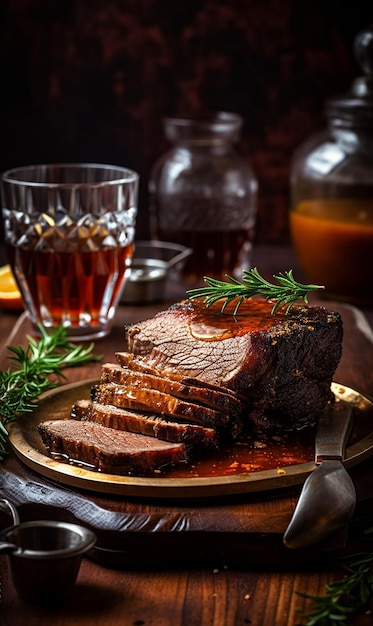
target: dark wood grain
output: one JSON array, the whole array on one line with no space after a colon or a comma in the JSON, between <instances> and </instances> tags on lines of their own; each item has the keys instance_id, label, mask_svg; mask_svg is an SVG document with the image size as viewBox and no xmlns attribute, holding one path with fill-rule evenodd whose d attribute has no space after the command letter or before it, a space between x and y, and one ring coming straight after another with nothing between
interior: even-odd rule
<instances>
[{"instance_id":1,"label":"dark wood grain","mask_svg":"<svg viewBox=\"0 0 373 626\"><path fill-rule=\"evenodd\" d=\"M238 626L249 624L260 626L297 626L308 602L295 592L318 594L323 592L325 583L342 575L342 567L337 558L365 545L361 539L361 530L372 523L372 463L370 459L350 471L358 492L358 508L347 537L342 532L329 544L302 553L285 549L282 544L282 535L294 509L299 489L293 488L287 492L232 498L205 503L166 502L106 496L56 485L28 469L11 454L4 464L0 479L0 493L10 493L17 504L22 520L43 516L49 518L88 520L98 535L98 543L88 559L84 559L73 595L63 606L50 608L25 604L18 599L11 583L5 557L0 557L1 587L0 626L46 626L52 623L58 626L86 625L113 626L117 624L149 626ZM373 391L373 335L366 316L350 306L335 303L327 305L342 312L345 330L343 355L334 379L369 396ZM152 315L160 306L156 305L144 308L122 306L118 312L112 335L96 344L96 350L110 359L120 344L124 324ZM100 372L100 363L68 371L68 381L90 379ZM24 341L25 333L31 332L26 319L7 338L2 335L3 343ZM144 521L144 531L126 533L126 520L136 515ZM175 521L184 517L194 520L189 532L175 531ZM14 317L3 316L0 329L9 333L14 326ZM352 623L363 626L367 617L361 616ZM163 525L163 532L154 524L157 514ZM4 349L0 358L0 367L4 368L6 361ZM146 523L150 518L152 526L146 532ZM0 520L3 527L6 522L2 516Z\"/></svg>"}]
</instances>

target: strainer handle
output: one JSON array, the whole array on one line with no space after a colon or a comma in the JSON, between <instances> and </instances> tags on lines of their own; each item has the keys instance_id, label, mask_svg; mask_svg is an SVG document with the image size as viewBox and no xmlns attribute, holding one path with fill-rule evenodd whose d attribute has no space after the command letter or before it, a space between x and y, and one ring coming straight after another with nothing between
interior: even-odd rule
<instances>
[{"instance_id":1,"label":"strainer handle","mask_svg":"<svg viewBox=\"0 0 373 626\"><path fill-rule=\"evenodd\" d=\"M4 498L0 498L0 506L5 505L6 509L7 507L10 512L13 520L13 525L18 525L20 522L19 516L17 510L13 504L8 500Z\"/></svg>"},{"instance_id":2,"label":"strainer handle","mask_svg":"<svg viewBox=\"0 0 373 626\"><path fill-rule=\"evenodd\" d=\"M186 249L180 252L174 256L171 260L167 262L167 265L168 269L169 269L174 266L191 255L193 251L192 248L186 248Z\"/></svg>"}]
</instances>

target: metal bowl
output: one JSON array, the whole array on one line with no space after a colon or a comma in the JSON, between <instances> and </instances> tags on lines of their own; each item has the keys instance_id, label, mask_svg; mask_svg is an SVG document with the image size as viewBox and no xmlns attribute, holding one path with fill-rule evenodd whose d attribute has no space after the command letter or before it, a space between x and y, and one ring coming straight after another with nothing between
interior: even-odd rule
<instances>
[{"instance_id":1,"label":"metal bowl","mask_svg":"<svg viewBox=\"0 0 373 626\"><path fill-rule=\"evenodd\" d=\"M14 525L0 532L0 552L6 552L13 584L19 596L24 600L46 604L64 599L71 591L76 581L83 554L90 550L96 542L96 536L91 530L78 524L56 521L41 520L19 523L19 518L13 505L5 499L1 499L0 503L7 506L12 514Z\"/></svg>"},{"instance_id":2,"label":"metal bowl","mask_svg":"<svg viewBox=\"0 0 373 626\"><path fill-rule=\"evenodd\" d=\"M135 251L130 274L125 285L120 302L129 304L148 303L155 302L164 300L165 294L165 289L167 280L178 274L182 268L186 259L192 254L192 249L176 244L170 242L148 241L139 241L135 243Z\"/></svg>"}]
</instances>

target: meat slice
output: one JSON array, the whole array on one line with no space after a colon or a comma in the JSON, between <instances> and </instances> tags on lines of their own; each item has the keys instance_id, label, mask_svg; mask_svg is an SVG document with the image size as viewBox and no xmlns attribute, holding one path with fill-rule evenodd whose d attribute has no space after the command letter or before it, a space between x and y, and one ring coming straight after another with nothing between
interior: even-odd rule
<instances>
[{"instance_id":1,"label":"meat slice","mask_svg":"<svg viewBox=\"0 0 373 626\"><path fill-rule=\"evenodd\" d=\"M212 428L208 428L195 424L178 422L164 418L159 414L125 410L111 405L105 405L98 403L93 403L85 399L77 401L72 408L71 417L76 419L93 421L107 427L146 435L172 442L181 442L194 447L218 447L218 436L216 430Z\"/></svg>"},{"instance_id":2,"label":"meat slice","mask_svg":"<svg viewBox=\"0 0 373 626\"><path fill-rule=\"evenodd\" d=\"M343 328L340 315L319 306L294 305L287 316L283 308L271 315L272 303L259 299L254 299L243 302L236 315L232 314L233 306L220 313L220 302L207 309L202 301L182 301L157 314L152 318L126 327L124 353L132 353L137 361L167 377L184 377L199 380L201 384L207 384L229 389L247 402L248 408L242 419L248 424L263 430L268 428L293 429L314 422L317 416L331 397L330 385L341 356Z\"/></svg>"},{"instance_id":3,"label":"meat slice","mask_svg":"<svg viewBox=\"0 0 373 626\"><path fill-rule=\"evenodd\" d=\"M101 383L113 382L131 388L135 387L140 388L153 389L165 393L170 394L176 397L205 405L220 411L226 412L233 415L242 413L243 407L243 403L236 397L231 394L227 394L219 390L206 387L193 385L192 383L188 384L182 381L173 380L163 376L159 376L149 373L133 370L129 367L108 363L102 365L101 376Z\"/></svg>"},{"instance_id":4,"label":"meat slice","mask_svg":"<svg viewBox=\"0 0 373 626\"><path fill-rule=\"evenodd\" d=\"M142 355L132 353L125 351L115 352L116 358L121 366L126 367L132 371L142 372L158 376L166 376L162 368L158 369L157 365L153 363L151 358L146 354L143 359ZM167 376L170 380L177 381L185 385L189 385L218 392L220 394L228 395L233 401L235 403L239 402L236 394L229 389L221 386L210 381L204 381L197 378L186 376L176 368L174 369L168 369Z\"/></svg>"},{"instance_id":5,"label":"meat slice","mask_svg":"<svg viewBox=\"0 0 373 626\"><path fill-rule=\"evenodd\" d=\"M144 475L165 469L171 465L187 462L189 457L188 448L183 443L171 443L151 437L113 429L88 421L79 421L71 419L45 421L38 426L39 432L46 447L51 455L62 454L70 460L84 463L106 473L125 475L129 474Z\"/></svg>"},{"instance_id":6,"label":"meat slice","mask_svg":"<svg viewBox=\"0 0 373 626\"><path fill-rule=\"evenodd\" d=\"M209 427L220 429L226 429L229 425L237 430L239 426L238 418L232 419L230 415L195 403L184 401L169 394L160 392L158 390L134 387L130 388L114 383L100 384L95 386L92 390L92 398L94 402L98 402L102 404L108 404L123 408L145 411L155 411L160 414Z\"/></svg>"}]
</instances>

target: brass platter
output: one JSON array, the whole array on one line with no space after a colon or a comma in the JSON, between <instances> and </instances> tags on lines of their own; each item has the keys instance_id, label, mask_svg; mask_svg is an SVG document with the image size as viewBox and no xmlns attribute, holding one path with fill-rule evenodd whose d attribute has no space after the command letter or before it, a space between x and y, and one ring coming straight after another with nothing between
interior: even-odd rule
<instances>
[{"instance_id":1,"label":"brass platter","mask_svg":"<svg viewBox=\"0 0 373 626\"><path fill-rule=\"evenodd\" d=\"M9 428L9 439L15 453L21 461L38 473L62 484L101 493L128 496L139 496L155 498L180 498L211 497L260 492L280 489L302 483L315 466L313 462L291 465L280 471L275 469L230 475L182 478L162 476L158 477L141 477L106 474L56 460L49 456L38 433L37 427L40 422L49 419L63 419L68 417L73 403L80 398L89 398L91 386L98 380L88 380L83 382L73 383L51 391L42 396L34 413L19 417ZM355 417L355 424L352 442L346 451L345 466L351 467L360 463L373 454L373 432L369 431L369 424L373 424L373 404L370 399L343 385L333 382L332 389L337 399L350 403Z\"/></svg>"}]
</instances>

